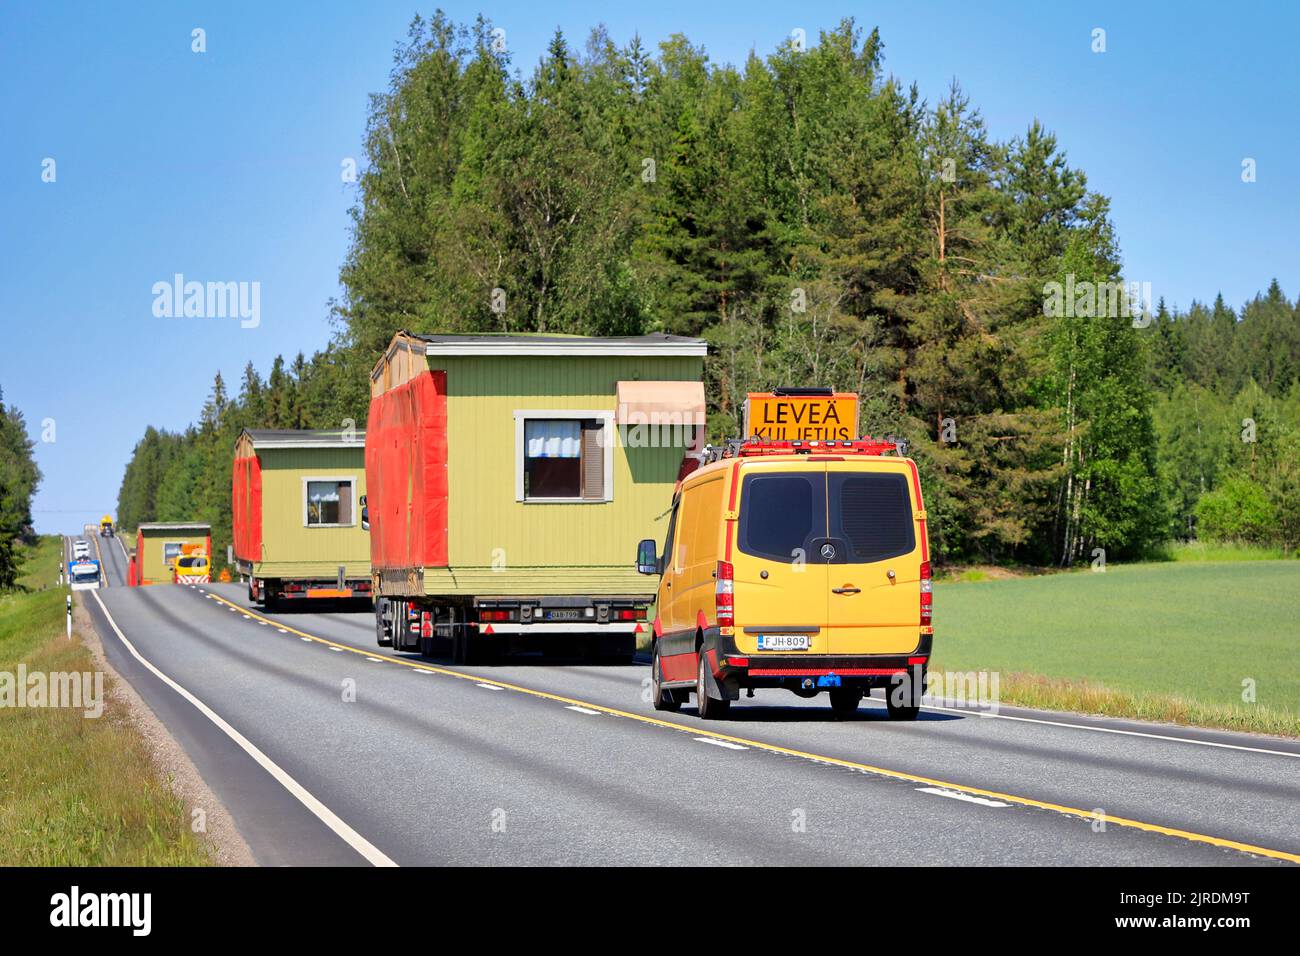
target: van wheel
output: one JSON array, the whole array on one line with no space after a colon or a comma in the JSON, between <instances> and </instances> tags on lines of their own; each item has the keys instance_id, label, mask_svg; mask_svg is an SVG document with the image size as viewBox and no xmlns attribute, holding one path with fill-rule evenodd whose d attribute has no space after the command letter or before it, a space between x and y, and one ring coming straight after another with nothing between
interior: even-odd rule
<instances>
[{"instance_id":1,"label":"van wheel","mask_svg":"<svg viewBox=\"0 0 1300 956\"><path fill-rule=\"evenodd\" d=\"M830 703L833 714L837 719L843 719L851 717L856 713L863 695L858 688L832 688L829 692Z\"/></svg>"},{"instance_id":2,"label":"van wheel","mask_svg":"<svg viewBox=\"0 0 1300 956\"><path fill-rule=\"evenodd\" d=\"M697 673L697 710L699 717L706 720L725 719L729 713L731 701L727 699L715 699L708 696L707 691L706 673L707 657L702 647L698 654L699 661Z\"/></svg>"},{"instance_id":3,"label":"van wheel","mask_svg":"<svg viewBox=\"0 0 1300 956\"><path fill-rule=\"evenodd\" d=\"M655 641L652 665L652 701L655 710L673 712L679 711L683 701L678 698L678 694L685 695L686 691L676 691L662 687L662 666L660 655L659 642Z\"/></svg>"},{"instance_id":4,"label":"van wheel","mask_svg":"<svg viewBox=\"0 0 1300 956\"><path fill-rule=\"evenodd\" d=\"M908 721L913 721L917 719L920 710L919 693L914 693L911 678L907 675L899 685L884 687L884 694L888 715L891 720ZM921 684L924 686L924 676Z\"/></svg>"}]
</instances>

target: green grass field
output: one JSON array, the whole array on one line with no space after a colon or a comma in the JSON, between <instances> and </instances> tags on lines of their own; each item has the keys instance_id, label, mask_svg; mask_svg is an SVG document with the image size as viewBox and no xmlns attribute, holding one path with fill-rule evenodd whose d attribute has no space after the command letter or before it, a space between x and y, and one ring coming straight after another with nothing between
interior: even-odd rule
<instances>
[{"instance_id":1,"label":"green grass field","mask_svg":"<svg viewBox=\"0 0 1300 956\"><path fill-rule=\"evenodd\" d=\"M1300 736L1300 562L1259 560L1223 562L1186 559L1169 563L1109 565L1105 572L1083 571L1012 579L935 584L935 669L996 670L1002 674L1003 702L1075 709ZM1255 703L1243 702L1243 680L1254 680Z\"/></svg>"},{"instance_id":2,"label":"green grass field","mask_svg":"<svg viewBox=\"0 0 1300 956\"><path fill-rule=\"evenodd\" d=\"M187 810L155 768L142 738L120 706L111 701L99 718L86 718L83 709L44 707L0 707L0 865L200 865L212 862L206 845L189 830ZM67 640L64 629L65 590L57 586L57 567L61 550L59 539L51 536L29 551L22 584L29 590L0 595L0 671L15 675L21 662L30 673L83 673L95 670L93 657L79 639Z\"/></svg>"}]
</instances>

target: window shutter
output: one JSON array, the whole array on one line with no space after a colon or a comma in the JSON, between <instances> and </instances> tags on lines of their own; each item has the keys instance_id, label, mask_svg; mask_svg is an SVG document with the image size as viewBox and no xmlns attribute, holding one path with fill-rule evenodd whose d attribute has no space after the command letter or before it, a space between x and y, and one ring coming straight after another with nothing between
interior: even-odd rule
<instances>
[{"instance_id":1,"label":"window shutter","mask_svg":"<svg viewBox=\"0 0 1300 956\"><path fill-rule=\"evenodd\" d=\"M604 472L603 422L584 422L581 436L582 498L586 500L601 500L605 499Z\"/></svg>"}]
</instances>

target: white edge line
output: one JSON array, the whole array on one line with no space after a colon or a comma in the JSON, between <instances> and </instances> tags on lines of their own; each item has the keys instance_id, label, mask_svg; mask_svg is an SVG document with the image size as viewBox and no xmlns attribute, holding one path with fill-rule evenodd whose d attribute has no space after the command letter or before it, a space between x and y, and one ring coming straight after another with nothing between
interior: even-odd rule
<instances>
[{"instance_id":1,"label":"white edge line","mask_svg":"<svg viewBox=\"0 0 1300 956\"><path fill-rule=\"evenodd\" d=\"M577 712L589 715L602 715L601 711L575 705L566 705L566 709Z\"/></svg>"},{"instance_id":2,"label":"white edge line","mask_svg":"<svg viewBox=\"0 0 1300 956\"><path fill-rule=\"evenodd\" d=\"M208 706L142 656L121 630L97 593L92 592L114 632L133 657L164 683L190 703L251 757L293 796L337 835L374 866L398 866L395 862L358 833Z\"/></svg>"},{"instance_id":3,"label":"white edge line","mask_svg":"<svg viewBox=\"0 0 1300 956\"><path fill-rule=\"evenodd\" d=\"M693 739L699 742L734 750L749 750L747 746L736 744L732 742L706 737L697 737Z\"/></svg>"},{"instance_id":4,"label":"white edge line","mask_svg":"<svg viewBox=\"0 0 1300 956\"><path fill-rule=\"evenodd\" d=\"M924 709L929 709L970 715L975 714L982 717L1033 723L1087 731L1108 733L1204 746L1295 758L1300 758L1300 753L1274 750L1243 745L1115 728L1103 727L1069 722L1027 717L983 711L978 708L960 708L922 702ZM1202 728L1210 731L1214 728Z\"/></svg>"}]
</instances>

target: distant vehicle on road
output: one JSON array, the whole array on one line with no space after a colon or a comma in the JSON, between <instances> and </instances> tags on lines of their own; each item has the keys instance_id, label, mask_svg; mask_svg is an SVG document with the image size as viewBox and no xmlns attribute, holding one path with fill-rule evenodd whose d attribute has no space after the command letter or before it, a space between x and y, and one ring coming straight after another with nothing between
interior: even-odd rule
<instances>
[{"instance_id":1,"label":"distant vehicle on road","mask_svg":"<svg viewBox=\"0 0 1300 956\"><path fill-rule=\"evenodd\" d=\"M89 547L88 543L80 539L73 541L73 556L79 558L88 557L89 553Z\"/></svg>"},{"instance_id":2,"label":"distant vehicle on road","mask_svg":"<svg viewBox=\"0 0 1300 956\"><path fill-rule=\"evenodd\" d=\"M205 554L201 553L181 554L175 561L174 582L181 584L197 584L210 582L210 558Z\"/></svg>"},{"instance_id":3,"label":"distant vehicle on road","mask_svg":"<svg viewBox=\"0 0 1300 956\"><path fill-rule=\"evenodd\" d=\"M96 589L100 587L101 573L100 565L97 560L85 558L76 560L70 563L68 570L69 583L72 590L79 590Z\"/></svg>"},{"instance_id":4,"label":"distant vehicle on road","mask_svg":"<svg viewBox=\"0 0 1300 956\"><path fill-rule=\"evenodd\" d=\"M360 520L361 503L366 500L365 433L352 430L254 430L244 430L235 443L232 482L233 553L240 576L248 581L248 599L272 609L281 604L310 605L328 599L371 598L370 540Z\"/></svg>"},{"instance_id":5,"label":"distant vehicle on road","mask_svg":"<svg viewBox=\"0 0 1300 956\"><path fill-rule=\"evenodd\" d=\"M111 515L104 515L99 524L99 533L101 536L110 537L114 535L114 527Z\"/></svg>"},{"instance_id":6,"label":"distant vehicle on road","mask_svg":"<svg viewBox=\"0 0 1300 956\"><path fill-rule=\"evenodd\" d=\"M166 523L146 523L138 525L136 546L128 568L128 585L135 586L175 583L177 560L184 556L196 554L211 555L211 525L198 522L170 522Z\"/></svg>"},{"instance_id":7,"label":"distant vehicle on road","mask_svg":"<svg viewBox=\"0 0 1300 956\"><path fill-rule=\"evenodd\" d=\"M694 692L701 718L724 718L742 690L783 687L806 699L828 690L832 709L839 717L852 714L872 688L884 688L890 718L912 721L917 716L932 639L931 576L925 518L916 464L899 455L894 441L773 441L755 438L708 450L704 465L682 480L675 495L661 557L652 538L641 541L636 562L641 573L659 575L652 659L652 699L656 710L676 710Z\"/></svg>"}]
</instances>

